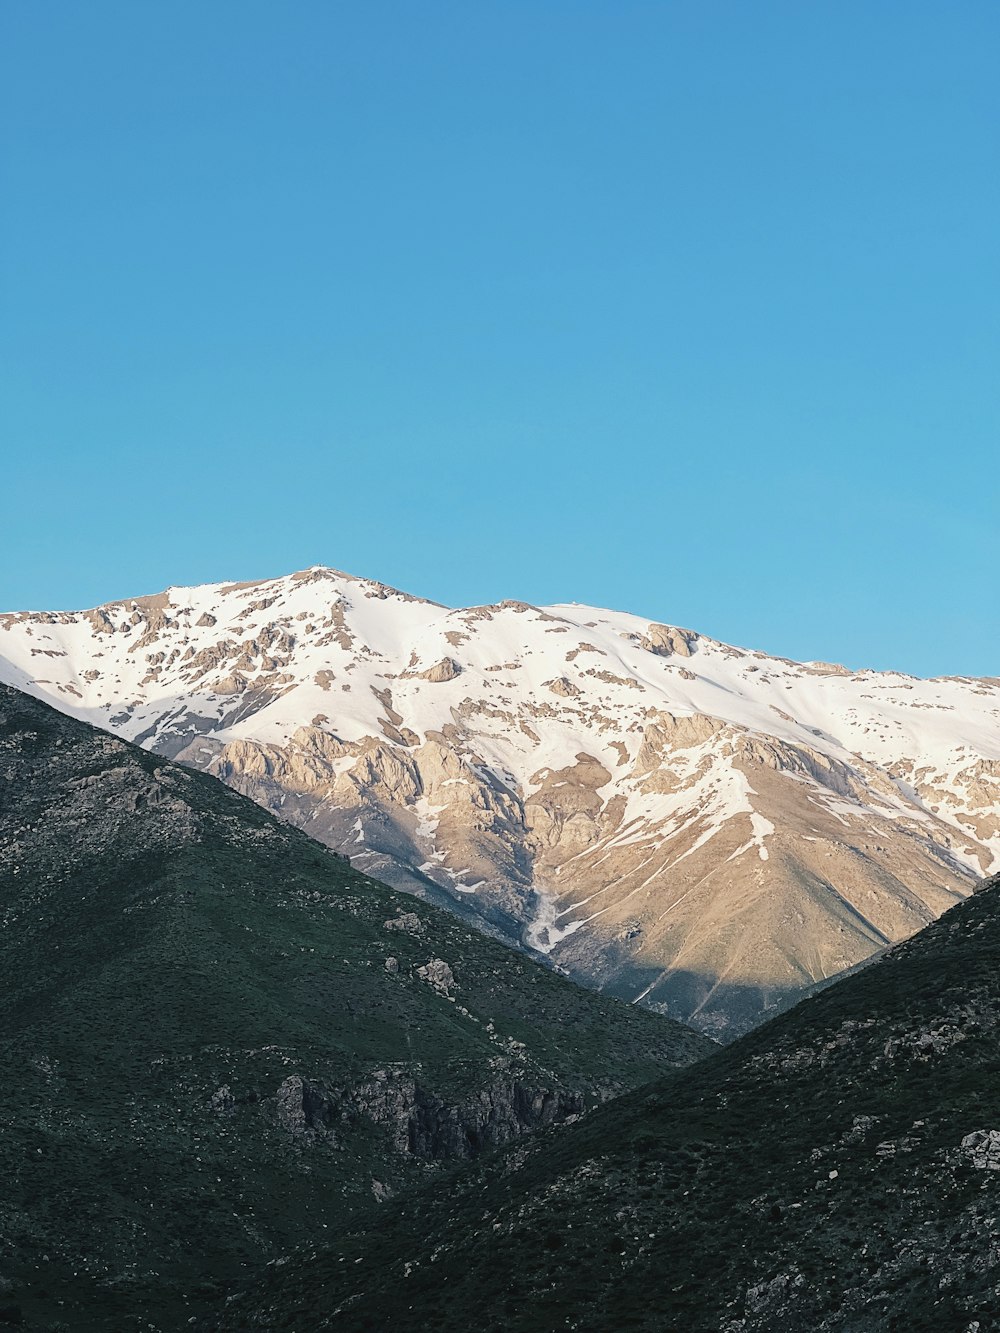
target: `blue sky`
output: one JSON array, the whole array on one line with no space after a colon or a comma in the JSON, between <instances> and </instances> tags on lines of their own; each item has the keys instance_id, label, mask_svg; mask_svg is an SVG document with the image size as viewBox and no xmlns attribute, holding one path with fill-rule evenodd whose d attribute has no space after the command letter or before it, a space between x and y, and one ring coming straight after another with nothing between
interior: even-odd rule
<instances>
[{"instance_id":1,"label":"blue sky","mask_svg":"<svg viewBox=\"0 0 1000 1333\"><path fill-rule=\"evenodd\" d=\"M1000 324L998 6L991 0L820 0L816 2L523 0L134 3L7 0L0 18L0 428L3 448L0 607L71 607L188 582L265 576L323 562L455 605L513 598L605 604L782 654L931 673L1000 674L997 572Z\"/></svg>"}]
</instances>

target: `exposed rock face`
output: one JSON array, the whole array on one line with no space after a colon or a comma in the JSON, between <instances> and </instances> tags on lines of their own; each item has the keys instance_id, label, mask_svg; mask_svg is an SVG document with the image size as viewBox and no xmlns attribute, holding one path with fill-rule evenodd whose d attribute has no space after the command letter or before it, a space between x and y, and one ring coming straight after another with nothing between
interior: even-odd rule
<instances>
[{"instance_id":1,"label":"exposed rock face","mask_svg":"<svg viewBox=\"0 0 1000 1333\"><path fill-rule=\"evenodd\" d=\"M419 916L412 912L404 912L393 918L386 920L385 925L386 930L398 930L409 934L418 935L423 933L423 925Z\"/></svg>"},{"instance_id":2,"label":"exposed rock face","mask_svg":"<svg viewBox=\"0 0 1000 1333\"><path fill-rule=\"evenodd\" d=\"M699 636L692 631L658 624L651 624L646 635L639 640L650 651L659 656L668 657L674 655L690 657Z\"/></svg>"},{"instance_id":3,"label":"exposed rock face","mask_svg":"<svg viewBox=\"0 0 1000 1333\"><path fill-rule=\"evenodd\" d=\"M963 1137L961 1144L961 1150L975 1168L982 1170L1000 1171L1000 1131L991 1129L975 1131Z\"/></svg>"},{"instance_id":4,"label":"exposed rock face","mask_svg":"<svg viewBox=\"0 0 1000 1333\"><path fill-rule=\"evenodd\" d=\"M418 674L419 678L432 682L441 683L453 680L461 673L461 667L452 657L446 657L432 667Z\"/></svg>"},{"instance_id":5,"label":"exposed rock face","mask_svg":"<svg viewBox=\"0 0 1000 1333\"><path fill-rule=\"evenodd\" d=\"M327 1091L296 1075L288 1077L279 1087L274 1098L276 1120L284 1130L306 1143L321 1138L335 1142L338 1131L363 1121L388 1137L398 1153L425 1160L470 1159L507 1143L525 1133L582 1114L588 1103L580 1092L513 1080L499 1080L464 1101L450 1104L420 1085L406 1069L376 1070L368 1080L349 1090Z\"/></svg>"},{"instance_id":6,"label":"exposed rock face","mask_svg":"<svg viewBox=\"0 0 1000 1333\"><path fill-rule=\"evenodd\" d=\"M459 1107L446 1106L439 1098L423 1095L419 1089L407 1122L409 1151L419 1157L472 1158L510 1142L527 1131L566 1120L583 1112L585 1103L579 1094L515 1082L492 1088Z\"/></svg>"},{"instance_id":7,"label":"exposed rock face","mask_svg":"<svg viewBox=\"0 0 1000 1333\"><path fill-rule=\"evenodd\" d=\"M85 612L0 616L0 676L72 713L215 775L387 882L445 906L490 933L540 951L581 980L722 1034L733 1033L919 928L967 893L1000 854L1000 681L963 679L924 680L816 663L799 664L728 646L687 630L583 606L534 607L518 602L453 611L330 570L316 569L264 583L183 589Z\"/></svg>"},{"instance_id":8,"label":"exposed rock face","mask_svg":"<svg viewBox=\"0 0 1000 1333\"><path fill-rule=\"evenodd\" d=\"M325 1133L330 1127L335 1115L335 1109L322 1091L298 1075L287 1077L278 1089L275 1097L277 1122L292 1135Z\"/></svg>"},{"instance_id":9,"label":"exposed rock face","mask_svg":"<svg viewBox=\"0 0 1000 1333\"><path fill-rule=\"evenodd\" d=\"M435 989L446 996L450 996L451 991L455 984L455 978L449 965L443 960L435 958L426 964L416 969L417 975Z\"/></svg>"}]
</instances>

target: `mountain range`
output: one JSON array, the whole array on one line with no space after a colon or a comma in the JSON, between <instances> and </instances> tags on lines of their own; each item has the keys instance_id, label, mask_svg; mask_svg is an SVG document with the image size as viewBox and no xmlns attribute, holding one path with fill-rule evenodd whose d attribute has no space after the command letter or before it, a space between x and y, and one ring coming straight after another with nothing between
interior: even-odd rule
<instances>
[{"instance_id":1,"label":"mountain range","mask_svg":"<svg viewBox=\"0 0 1000 1333\"><path fill-rule=\"evenodd\" d=\"M171 1333L208 1316L268 1261L385 1205L397 1193L446 1179L447 1171L545 1125L576 1120L602 1101L711 1052L714 1043L667 1018L588 991L438 909L364 877L340 857L220 783L65 716L28 696L0 685L0 1308L0 1323L48 1333Z\"/></svg>"},{"instance_id":2,"label":"mountain range","mask_svg":"<svg viewBox=\"0 0 1000 1333\"><path fill-rule=\"evenodd\" d=\"M602 992L671 1016L727 1040L923 927L965 897L1000 858L1000 680L952 677L930 680L816 662L798 663L715 641L692 630L576 604L536 607L516 601L457 610L318 566L275 580L178 588L78 612L22 612L0 616L0 680L164 757L212 775L345 856L368 875L437 906Z\"/></svg>"}]
</instances>

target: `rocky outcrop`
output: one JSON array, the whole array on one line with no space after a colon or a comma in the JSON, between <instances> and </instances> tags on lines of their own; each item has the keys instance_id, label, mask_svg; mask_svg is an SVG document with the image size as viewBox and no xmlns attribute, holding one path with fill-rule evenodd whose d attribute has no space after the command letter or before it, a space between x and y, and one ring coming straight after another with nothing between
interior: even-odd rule
<instances>
[{"instance_id":1,"label":"rocky outcrop","mask_svg":"<svg viewBox=\"0 0 1000 1333\"><path fill-rule=\"evenodd\" d=\"M424 929L421 919L416 913L410 912L400 913L397 917L385 920L385 929L390 930L402 931L414 935L421 935Z\"/></svg>"},{"instance_id":2,"label":"rocky outcrop","mask_svg":"<svg viewBox=\"0 0 1000 1333\"><path fill-rule=\"evenodd\" d=\"M325 1134L331 1129L335 1120L339 1118L339 1107L319 1088L297 1075L292 1075L282 1082L275 1095L275 1112L278 1123L288 1133L298 1136Z\"/></svg>"},{"instance_id":3,"label":"rocky outcrop","mask_svg":"<svg viewBox=\"0 0 1000 1333\"><path fill-rule=\"evenodd\" d=\"M417 673L419 678L435 683L442 683L456 679L461 673L461 666L452 657L446 657L427 670Z\"/></svg>"},{"instance_id":4,"label":"rocky outcrop","mask_svg":"<svg viewBox=\"0 0 1000 1333\"><path fill-rule=\"evenodd\" d=\"M434 989L449 998L456 983L451 967L442 959L434 958L424 965L416 968L416 975Z\"/></svg>"},{"instance_id":5,"label":"rocky outcrop","mask_svg":"<svg viewBox=\"0 0 1000 1333\"><path fill-rule=\"evenodd\" d=\"M422 1086L409 1072L399 1069L381 1069L350 1090L326 1090L298 1075L289 1076L277 1089L273 1101L276 1124L305 1145L319 1141L335 1141L338 1134L363 1121L389 1137L396 1153L426 1160L470 1159L499 1147L531 1131L581 1115L595 1100L594 1095L512 1078L497 1080L462 1102L450 1103Z\"/></svg>"},{"instance_id":6,"label":"rocky outcrop","mask_svg":"<svg viewBox=\"0 0 1000 1333\"><path fill-rule=\"evenodd\" d=\"M546 686L552 693L564 698L580 698L583 692L580 687L563 675L553 680L546 682Z\"/></svg>"},{"instance_id":7,"label":"rocky outcrop","mask_svg":"<svg viewBox=\"0 0 1000 1333\"><path fill-rule=\"evenodd\" d=\"M642 647L658 656L667 657L673 656L690 657L695 649L699 637L694 631L657 624L651 624L646 635L638 638Z\"/></svg>"},{"instance_id":8,"label":"rocky outcrop","mask_svg":"<svg viewBox=\"0 0 1000 1333\"><path fill-rule=\"evenodd\" d=\"M974 1131L963 1137L960 1147L961 1154L965 1156L974 1168L982 1170L1000 1171L1000 1131L990 1129Z\"/></svg>"},{"instance_id":9,"label":"rocky outcrop","mask_svg":"<svg viewBox=\"0 0 1000 1333\"><path fill-rule=\"evenodd\" d=\"M445 1157L470 1159L508 1143L527 1132L578 1116L585 1110L586 1100L581 1093L520 1082L506 1082L485 1089L472 1100L459 1106L450 1106L438 1098L419 1089L407 1123L409 1151L418 1157L433 1158Z\"/></svg>"}]
</instances>

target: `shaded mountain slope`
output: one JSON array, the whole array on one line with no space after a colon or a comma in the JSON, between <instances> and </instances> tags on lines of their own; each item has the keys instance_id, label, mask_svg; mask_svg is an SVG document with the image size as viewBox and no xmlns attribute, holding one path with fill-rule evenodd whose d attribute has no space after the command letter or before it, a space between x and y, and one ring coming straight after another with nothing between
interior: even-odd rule
<instances>
[{"instance_id":1,"label":"shaded mountain slope","mask_svg":"<svg viewBox=\"0 0 1000 1333\"><path fill-rule=\"evenodd\" d=\"M342 859L211 778L177 766L0 686L0 1298L32 1328L173 1330L253 1267L459 1159L580 1111L609 1095L704 1054L711 1043L666 1019L593 994L459 923L454 917L365 878Z\"/></svg>"},{"instance_id":2,"label":"shaded mountain slope","mask_svg":"<svg viewBox=\"0 0 1000 1333\"><path fill-rule=\"evenodd\" d=\"M703 1333L870 1332L983 1333L1000 1327L1000 880L996 879L913 939L678 1078L629 1094L574 1125L536 1138L467 1169L444 1198L421 1193L385 1217L377 1233L359 1231L272 1268L265 1284L231 1306L220 1327L284 1329L534 1333L557 1329Z\"/></svg>"},{"instance_id":3,"label":"shaded mountain slope","mask_svg":"<svg viewBox=\"0 0 1000 1333\"><path fill-rule=\"evenodd\" d=\"M928 924L1000 864L1000 680L915 677L778 658L630 614L573 604L538 607L515 601L453 610L364 579L320 567L261 582L178 588L85 611L0 614L0 679L171 758L208 771L351 858L362 871L449 909L488 932L543 954L585 983L729 1039L821 983Z\"/></svg>"}]
</instances>

